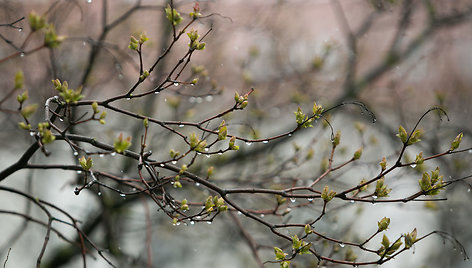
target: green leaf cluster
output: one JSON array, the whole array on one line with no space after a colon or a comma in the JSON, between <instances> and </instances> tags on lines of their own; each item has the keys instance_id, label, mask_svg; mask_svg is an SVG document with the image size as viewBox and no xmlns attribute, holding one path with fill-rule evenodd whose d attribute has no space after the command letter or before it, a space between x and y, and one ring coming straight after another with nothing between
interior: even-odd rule
<instances>
[{"instance_id":1,"label":"green leaf cluster","mask_svg":"<svg viewBox=\"0 0 472 268\"><path fill-rule=\"evenodd\" d=\"M426 172L423 173L422 177L419 181L419 184L421 189L424 193L426 195L435 195L439 194L440 190L446 185L443 181L443 176L440 176L439 173L440 171L438 166L434 171L431 171L431 175L430 175Z\"/></svg>"},{"instance_id":2,"label":"green leaf cluster","mask_svg":"<svg viewBox=\"0 0 472 268\"><path fill-rule=\"evenodd\" d=\"M381 179L377 180L376 187L374 194L375 195L378 197L387 197L389 193L390 193L392 189L391 188L387 188L387 185L385 185L385 179L383 176Z\"/></svg>"},{"instance_id":3,"label":"green leaf cluster","mask_svg":"<svg viewBox=\"0 0 472 268\"><path fill-rule=\"evenodd\" d=\"M176 26L181 23L183 19L179 12L168 4L166 8L165 9L166 17L173 26Z\"/></svg>"},{"instance_id":4,"label":"green leaf cluster","mask_svg":"<svg viewBox=\"0 0 472 268\"><path fill-rule=\"evenodd\" d=\"M76 102L80 100L84 97L81 93L82 89L82 86L81 86L75 90L73 89L69 89L68 86L68 82L66 81L61 82L59 79L55 79L57 80L52 80L53 85L54 85L56 90L60 92L59 94L66 102L67 103L72 103Z\"/></svg>"},{"instance_id":5,"label":"green leaf cluster","mask_svg":"<svg viewBox=\"0 0 472 268\"><path fill-rule=\"evenodd\" d=\"M389 256L395 253L400 247L403 244L400 239L398 239L393 243L391 244L387 236L384 233L383 238L381 244L382 244L381 248L377 251L377 254L380 256Z\"/></svg>"},{"instance_id":6,"label":"green leaf cluster","mask_svg":"<svg viewBox=\"0 0 472 268\"><path fill-rule=\"evenodd\" d=\"M194 132L190 134L189 141L191 149L196 151L197 152L204 152L204 150L207 144L206 140L200 140L195 132Z\"/></svg>"},{"instance_id":7,"label":"green leaf cluster","mask_svg":"<svg viewBox=\"0 0 472 268\"><path fill-rule=\"evenodd\" d=\"M122 153L126 150L131 146L131 138L129 135L125 140L123 137L123 133L119 133L121 134L114 140L114 148L117 153Z\"/></svg>"},{"instance_id":8,"label":"green leaf cluster","mask_svg":"<svg viewBox=\"0 0 472 268\"><path fill-rule=\"evenodd\" d=\"M332 200L336 194L337 193L329 189L329 186L325 186L323 189L321 196L322 198L326 203Z\"/></svg>"}]
</instances>

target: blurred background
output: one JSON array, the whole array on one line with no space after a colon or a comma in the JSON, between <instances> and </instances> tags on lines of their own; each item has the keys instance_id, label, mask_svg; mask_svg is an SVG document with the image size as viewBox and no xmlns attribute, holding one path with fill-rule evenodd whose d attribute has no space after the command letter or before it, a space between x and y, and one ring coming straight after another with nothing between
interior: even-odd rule
<instances>
[{"instance_id":1,"label":"blurred background","mask_svg":"<svg viewBox=\"0 0 472 268\"><path fill-rule=\"evenodd\" d=\"M296 125L294 113L298 107L309 113L315 101L327 108L349 101L361 101L368 110L356 105L344 105L329 113L328 119L334 132L341 131L342 139L334 162L346 162L359 147L365 148L360 162L329 175L330 185L336 189L351 187L364 178L371 178L378 174L378 164L384 155L392 166L402 146L395 134L400 124L410 131L422 115L431 107L443 107L449 118L432 111L419 125L424 133L421 143L407 150L405 159L413 160L420 151L427 157L446 151L458 133L465 133L460 149L472 147L472 52L472 2L431 0L288 0L268 1L230 0L225 1L199 1L202 17L191 26L202 35L211 29L205 39L206 49L194 54L181 79L188 81L199 77L197 85L177 84L156 95L118 102L118 107L161 120L198 122L232 106L234 91L245 94L253 87L247 108L227 116L228 132L250 139L264 139L292 130ZM148 69L172 42L172 29L165 17L166 1L97 0L27 1L0 0L0 100L1 136L0 166L2 170L16 161L34 140L28 132L18 128L21 117L17 111L16 93L9 95L17 70L23 70L30 101L40 105L30 121L39 123L44 117L43 106L46 99L57 94L51 83L52 79L68 80L71 89L83 85L84 100L101 100L127 92L139 77L139 56L128 48L130 35L148 34L149 40L143 47L143 63ZM84 181L81 175L71 171L30 169L18 171L0 183L57 205L79 220L80 226L117 267L146 267L148 242L152 245L152 267L258 267L258 260L274 260L273 247L283 243L266 228L236 213L221 214L209 225L204 222L176 225L145 196L136 195L124 197L110 190L93 188L74 195L74 189ZM305 185L324 171L331 148L331 128L321 121L293 136L264 144L240 144L240 151L200 158L191 169L195 174L205 174L209 166L215 166L214 182L222 187L273 187L268 185ZM377 222L384 216L391 218L391 227L387 233L391 239L416 228L421 236L437 229L451 234L470 252L472 248L470 179L450 185L440 196L449 200L434 203L354 204L333 200L332 210L317 226L318 231L344 241L363 241L377 229ZM4 267L33 267L44 240L45 228L26 219L2 211L15 211L45 220L43 213L19 195L0 191L1 261L8 259ZM416 166L402 168L387 178L392 198L401 198L417 191L420 174L439 166L447 181L471 175L472 149L465 153L450 155ZM433 235L388 263L385 267L470 267L458 245ZM108 110L105 127L95 122L75 128L75 132L111 144L119 132L132 137L133 149L139 151L142 122ZM82 267L80 249L52 234L41 267ZM39 33L30 34L27 18L31 11L44 15L66 39L55 49L44 48L29 54L44 41ZM148 139L154 159L166 160L170 149L185 151L186 143L165 129L152 124ZM137 91L151 90L166 76L188 49L188 40L184 35ZM93 165L125 178L136 178L136 163L119 156L95 155ZM77 164L77 158L66 143L56 142L47 147L52 153L48 158L38 151L30 162L37 164ZM303 206L303 199L285 204L293 211L284 217L265 215L266 219L276 222L297 221L317 216L322 209L319 203ZM240 195L236 200L264 215L273 202L273 197ZM200 202L210 193L201 186L188 187L174 196ZM344 245L319 243L317 250L332 256L344 256ZM195 1L172 1L187 23ZM303 255L297 258L292 267L318 267L316 257ZM87 259L87 267L110 267L93 249ZM70 226L56 224L56 228L73 242L77 235ZM370 260L373 256L353 249L359 260ZM379 248L380 236L367 245ZM7 24L26 16L13 27ZM322 262L320 267L341 267ZM251 242L256 244L258 257L251 248ZM186 126L181 130L189 134L192 129ZM266 267L279 267L273 263L267 263Z\"/></svg>"}]
</instances>

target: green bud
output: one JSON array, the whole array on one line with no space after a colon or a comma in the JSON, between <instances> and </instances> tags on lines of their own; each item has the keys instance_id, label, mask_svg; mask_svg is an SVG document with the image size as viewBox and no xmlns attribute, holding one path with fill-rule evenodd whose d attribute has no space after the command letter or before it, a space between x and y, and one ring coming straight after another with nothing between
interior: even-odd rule
<instances>
[{"instance_id":1,"label":"green bud","mask_svg":"<svg viewBox=\"0 0 472 268\"><path fill-rule=\"evenodd\" d=\"M421 179L420 178L419 183L421 190L425 192L431 189L431 178L427 172L424 172Z\"/></svg>"},{"instance_id":2,"label":"green bud","mask_svg":"<svg viewBox=\"0 0 472 268\"><path fill-rule=\"evenodd\" d=\"M461 142L463 135L462 131L461 134L460 132L452 142L450 147L450 151L453 151L458 148Z\"/></svg>"},{"instance_id":3,"label":"green bud","mask_svg":"<svg viewBox=\"0 0 472 268\"><path fill-rule=\"evenodd\" d=\"M38 105L36 104L32 104L25 107L24 106L20 112L23 117L26 118L30 117L36 110Z\"/></svg>"},{"instance_id":4,"label":"green bud","mask_svg":"<svg viewBox=\"0 0 472 268\"><path fill-rule=\"evenodd\" d=\"M100 115L99 119L105 119L107 114L106 110L105 112L104 110Z\"/></svg>"},{"instance_id":5,"label":"green bud","mask_svg":"<svg viewBox=\"0 0 472 268\"><path fill-rule=\"evenodd\" d=\"M420 138L422 134L420 130L415 130L412 134L409 140L408 141L408 145L410 145L418 142L422 140Z\"/></svg>"},{"instance_id":6,"label":"green bud","mask_svg":"<svg viewBox=\"0 0 472 268\"><path fill-rule=\"evenodd\" d=\"M304 231L306 235L313 233L313 230L312 230L310 225L308 224L306 224L304 228Z\"/></svg>"},{"instance_id":7,"label":"green bud","mask_svg":"<svg viewBox=\"0 0 472 268\"><path fill-rule=\"evenodd\" d=\"M145 33L141 33L140 35L139 44L142 44L149 40L149 38L147 37Z\"/></svg>"},{"instance_id":8,"label":"green bud","mask_svg":"<svg viewBox=\"0 0 472 268\"><path fill-rule=\"evenodd\" d=\"M416 228L414 228L414 230L410 233L405 234L404 236L405 244L405 248L407 249L411 248L412 245L416 242L417 232Z\"/></svg>"},{"instance_id":9,"label":"green bud","mask_svg":"<svg viewBox=\"0 0 472 268\"><path fill-rule=\"evenodd\" d=\"M180 14L176 9L172 7L168 4L166 8L165 9L166 17L173 26L180 24L183 19Z\"/></svg>"},{"instance_id":10,"label":"green bud","mask_svg":"<svg viewBox=\"0 0 472 268\"><path fill-rule=\"evenodd\" d=\"M46 26L46 22L44 17L37 14L33 11L31 11L28 15L28 19L30 27L33 32L37 31L45 27Z\"/></svg>"},{"instance_id":11,"label":"green bud","mask_svg":"<svg viewBox=\"0 0 472 268\"><path fill-rule=\"evenodd\" d=\"M226 120L222 120L218 129L218 140L225 140L227 136L227 127L225 121ZM234 141L233 144L234 146Z\"/></svg>"},{"instance_id":12,"label":"green bud","mask_svg":"<svg viewBox=\"0 0 472 268\"><path fill-rule=\"evenodd\" d=\"M387 229L390 223L390 218L385 217L381 219L378 223L378 232L381 232Z\"/></svg>"},{"instance_id":13,"label":"green bud","mask_svg":"<svg viewBox=\"0 0 472 268\"><path fill-rule=\"evenodd\" d=\"M390 193L392 189L387 188L387 184L386 186L384 183L385 180L383 176L381 179L377 180L376 187L374 194L375 195L378 197L387 197L389 193Z\"/></svg>"},{"instance_id":14,"label":"green bud","mask_svg":"<svg viewBox=\"0 0 472 268\"><path fill-rule=\"evenodd\" d=\"M378 164L381 166L381 170L384 171L386 170L387 162L385 157L383 157L381 162Z\"/></svg>"},{"instance_id":15,"label":"green bud","mask_svg":"<svg viewBox=\"0 0 472 268\"><path fill-rule=\"evenodd\" d=\"M184 211L190 210L189 209L189 207L187 199L183 199L181 202L181 206L180 209Z\"/></svg>"},{"instance_id":16,"label":"green bud","mask_svg":"<svg viewBox=\"0 0 472 268\"><path fill-rule=\"evenodd\" d=\"M239 146L235 145L235 143L236 137L234 136L232 136L229 142L229 149L232 150L239 150Z\"/></svg>"},{"instance_id":17,"label":"green bud","mask_svg":"<svg viewBox=\"0 0 472 268\"><path fill-rule=\"evenodd\" d=\"M44 38L44 45L47 47L51 48L55 48L59 46L65 39L65 36L57 36L54 26L51 24L50 23L47 27L46 32Z\"/></svg>"},{"instance_id":18,"label":"green bud","mask_svg":"<svg viewBox=\"0 0 472 268\"><path fill-rule=\"evenodd\" d=\"M419 165L424 163L423 152L421 152L416 156L415 163L415 164Z\"/></svg>"},{"instance_id":19,"label":"green bud","mask_svg":"<svg viewBox=\"0 0 472 268\"><path fill-rule=\"evenodd\" d=\"M22 70L18 70L15 75L14 80L14 87L15 89L19 89L23 88L24 82L24 76Z\"/></svg>"},{"instance_id":20,"label":"green bud","mask_svg":"<svg viewBox=\"0 0 472 268\"><path fill-rule=\"evenodd\" d=\"M278 260L284 260L286 255L288 254L286 253L284 253L283 250L277 247L274 247L275 259Z\"/></svg>"},{"instance_id":21,"label":"green bud","mask_svg":"<svg viewBox=\"0 0 472 268\"><path fill-rule=\"evenodd\" d=\"M180 171L179 169L179 174L182 175L187 169L188 168L187 165L183 164L181 167Z\"/></svg>"},{"instance_id":22,"label":"green bud","mask_svg":"<svg viewBox=\"0 0 472 268\"><path fill-rule=\"evenodd\" d=\"M340 131L338 131L335 136L332 142L334 147L338 146L340 142L341 135Z\"/></svg>"},{"instance_id":23,"label":"green bud","mask_svg":"<svg viewBox=\"0 0 472 268\"><path fill-rule=\"evenodd\" d=\"M147 117L145 119L144 117L143 124L146 129L147 128L149 127L149 121Z\"/></svg>"},{"instance_id":24,"label":"green bud","mask_svg":"<svg viewBox=\"0 0 472 268\"><path fill-rule=\"evenodd\" d=\"M102 119L100 119L99 122L100 124L105 125L106 123L106 121Z\"/></svg>"},{"instance_id":25,"label":"green bud","mask_svg":"<svg viewBox=\"0 0 472 268\"><path fill-rule=\"evenodd\" d=\"M194 85L198 83L199 79L200 78L194 78L191 82L192 85Z\"/></svg>"},{"instance_id":26,"label":"green bud","mask_svg":"<svg viewBox=\"0 0 472 268\"><path fill-rule=\"evenodd\" d=\"M93 102L92 105L91 104L94 114L100 113L99 112L98 107L98 103L97 102Z\"/></svg>"},{"instance_id":27,"label":"green bud","mask_svg":"<svg viewBox=\"0 0 472 268\"><path fill-rule=\"evenodd\" d=\"M174 188L182 188L182 185L180 181L176 181L175 183L174 181Z\"/></svg>"},{"instance_id":28,"label":"green bud","mask_svg":"<svg viewBox=\"0 0 472 268\"><path fill-rule=\"evenodd\" d=\"M361 155L362 157L363 148L361 148L356 151L355 152L353 156L353 159L356 160L360 159Z\"/></svg>"},{"instance_id":29,"label":"green bud","mask_svg":"<svg viewBox=\"0 0 472 268\"><path fill-rule=\"evenodd\" d=\"M297 250L301 247L302 243L302 241L297 237L299 236L296 235L292 236L292 248L296 250Z\"/></svg>"},{"instance_id":30,"label":"green bud","mask_svg":"<svg viewBox=\"0 0 472 268\"><path fill-rule=\"evenodd\" d=\"M214 166L210 166L209 168L208 166L207 173L208 178L209 177L213 174L214 170Z\"/></svg>"},{"instance_id":31,"label":"green bud","mask_svg":"<svg viewBox=\"0 0 472 268\"><path fill-rule=\"evenodd\" d=\"M25 125L27 124L24 122L19 122L18 124L20 128L24 129L25 130L29 130L31 129L31 125L29 124Z\"/></svg>"},{"instance_id":32,"label":"green bud","mask_svg":"<svg viewBox=\"0 0 472 268\"><path fill-rule=\"evenodd\" d=\"M22 103L28 99L28 91L26 91L21 94L17 95L17 99L18 103L22 104Z\"/></svg>"}]
</instances>

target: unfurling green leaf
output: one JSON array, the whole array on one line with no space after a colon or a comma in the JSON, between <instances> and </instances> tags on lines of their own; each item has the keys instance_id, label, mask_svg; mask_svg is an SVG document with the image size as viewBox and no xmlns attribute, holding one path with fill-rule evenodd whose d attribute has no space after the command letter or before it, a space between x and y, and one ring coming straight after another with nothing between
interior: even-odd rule
<instances>
[{"instance_id":1,"label":"unfurling green leaf","mask_svg":"<svg viewBox=\"0 0 472 268\"><path fill-rule=\"evenodd\" d=\"M21 94L17 95L17 100L19 104L21 104L28 99L28 91L26 91Z\"/></svg>"},{"instance_id":2,"label":"unfurling green leaf","mask_svg":"<svg viewBox=\"0 0 472 268\"><path fill-rule=\"evenodd\" d=\"M335 147L339 145L341 136L341 132L339 131L338 130L333 140L332 141L333 146Z\"/></svg>"},{"instance_id":3,"label":"unfurling green leaf","mask_svg":"<svg viewBox=\"0 0 472 268\"><path fill-rule=\"evenodd\" d=\"M433 171L431 171L431 175L430 175L426 172L423 173L422 177L419 181L419 184L421 189L424 193L426 195L436 195L444 188L445 184L443 180L443 176L439 176L439 169L438 167Z\"/></svg>"},{"instance_id":4,"label":"unfurling green leaf","mask_svg":"<svg viewBox=\"0 0 472 268\"><path fill-rule=\"evenodd\" d=\"M65 39L65 36L57 36L54 26L51 24L50 23L47 27L46 32L44 38L44 45L49 48L55 48L59 46Z\"/></svg>"},{"instance_id":5,"label":"unfurling green leaf","mask_svg":"<svg viewBox=\"0 0 472 268\"><path fill-rule=\"evenodd\" d=\"M18 70L15 75L14 80L14 87L15 89L19 89L23 88L24 82L24 76L22 70Z\"/></svg>"},{"instance_id":6,"label":"unfurling green leaf","mask_svg":"<svg viewBox=\"0 0 472 268\"><path fill-rule=\"evenodd\" d=\"M410 139L408 141L408 145L411 145L420 141L422 140L420 138L422 134L423 133L419 130L415 130L411 135Z\"/></svg>"},{"instance_id":7,"label":"unfurling green leaf","mask_svg":"<svg viewBox=\"0 0 472 268\"><path fill-rule=\"evenodd\" d=\"M398 136L405 145L406 141L407 143L408 135L406 131L403 126L400 126L399 129L397 136L397 138Z\"/></svg>"},{"instance_id":8,"label":"unfurling green leaf","mask_svg":"<svg viewBox=\"0 0 472 268\"><path fill-rule=\"evenodd\" d=\"M331 201L334 197L336 194L337 193L331 190L330 192L328 185L327 187L326 185L323 189L321 196L324 201L327 202Z\"/></svg>"},{"instance_id":9,"label":"unfurling green leaf","mask_svg":"<svg viewBox=\"0 0 472 268\"><path fill-rule=\"evenodd\" d=\"M83 169L89 171L93 164L93 162L91 157L88 157L86 160L85 156L82 156L79 160L79 162Z\"/></svg>"},{"instance_id":10,"label":"unfurling green leaf","mask_svg":"<svg viewBox=\"0 0 472 268\"><path fill-rule=\"evenodd\" d=\"M288 254L286 253L284 253L283 250L277 247L274 247L275 259L278 260L284 260L286 255Z\"/></svg>"},{"instance_id":11,"label":"unfurling green leaf","mask_svg":"<svg viewBox=\"0 0 472 268\"><path fill-rule=\"evenodd\" d=\"M234 136L232 136L229 142L229 149L232 150L239 150L239 146L235 145L236 137Z\"/></svg>"},{"instance_id":12,"label":"unfurling green leaf","mask_svg":"<svg viewBox=\"0 0 472 268\"><path fill-rule=\"evenodd\" d=\"M381 179L377 180L376 187L374 194L375 196L380 197L387 197L390 192L392 189L387 188L387 185L384 185L384 182L385 180L383 176Z\"/></svg>"},{"instance_id":13,"label":"unfurling green leaf","mask_svg":"<svg viewBox=\"0 0 472 268\"><path fill-rule=\"evenodd\" d=\"M24 106L20 112L23 117L26 118L30 117L36 110L38 105L36 104L32 104L25 107Z\"/></svg>"},{"instance_id":14,"label":"unfurling green leaf","mask_svg":"<svg viewBox=\"0 0 472 268\"><path fill-rule=\"evenodd\" d=\"M123 133L119 133L121 134L114 140L114 148L117 153L122 153L131 146L131 138L129 135L125 140L123 137Z\"/></svg>"},{"instance_id":15,"label":"unfurling green leaf","mask_svg":"<svg viewBox=\"0 0 472 268\"><path fill-rule=\"evenodd\" d=\"M381 166L381 170L384 171L386 170L387 162L386 158L384 157L383 157L381 162L378 164Z\"/></svg>"},{"instance_id":16,"label":"unfurling green leaf","mask_svg":"<svg viewBox=\"0 0 472 268\"><path fill-rule=\"evenodd\" d=\"M362 157L363 148L359 148L358 150L354 152L353 159L353 160L357 160L360 159L361 155Z\"/></svg>"},{"instance_id":17,"label":"unfurling green leaf","mask_svg":"<svg viewBox=\"0 0 472 268\"><path fill-rule=\"evenodd\" d=\"M31 11L28 15L28 19L32 32L38 31L46 26L46 21L44 17L39 15L33 11Z\"/></svg>"},{"instance_id":18,"label":"unfurling green leaf","mask_svg":"<svg viewBox=\"0 0 472 268\"><path fill-rule=\"evenodd\" d=\"M421 152L416 156L415 163L415 164L419 165L424 163L423 152Z\"/></svg>"},{"instance_id":19,"label":"unfurling green leaf","mask_svg":"<svg viewBox=\"0 0 472 268\"><path fill-rule=\"evenodd\" d=\"M417 231L415 227L414 230L412 232L405 234L404 233L405 247L407 249L411 248L412 245L417 241L416 236L417 238Z\"/></svg>"}]
</instances>

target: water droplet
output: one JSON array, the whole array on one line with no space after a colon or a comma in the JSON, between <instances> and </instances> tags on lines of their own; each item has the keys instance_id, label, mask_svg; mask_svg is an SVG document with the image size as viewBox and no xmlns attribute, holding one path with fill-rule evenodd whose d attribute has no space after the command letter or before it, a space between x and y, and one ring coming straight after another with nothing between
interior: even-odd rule
<instances>
[{"instance_id":1,"label":"water droplet","mask_svg":"<svg viewBox=\"0 0 472 268\"><path fill-rule=\"evenodd\" d=\"M372 196L373 199L377 199L379 197L375 195Z\"/></svg>"},{"instance_id":2,"label":"water droplet","mask_svg":"<svg viewBox=\"0 0 472 268\"><path fill-rule=\"evenodd\" d=\"M213 100L213 96L209 95L205 97L205 99L207 102L211 102Z\"/></svg>"},{"instance_id":3,"label":"water droplet","mask_svg":"<svg viewBox=\"0 0 472 268\"><path fill-rule=\"evenodd\" d=\"M201 219L201 216L196 216L196 219L199 220Z\"/></svg>"},{"instance_id":4,"label":"water droplet","mask_svg":"<svg viewBox=\"0 0 472 268\"><path fill-rule=\"evenodd\" d=\"M357 267L359 266L354 264L353 267Z\"/></svg>"},{"instance_id":5,"label":"water droplet","mask_svg":"<svg viewBox=\"0 0 472 268\"><path fill-rule=\"evenodd\" d=\"M196 103L202 103L203 99L201 97L197 97L196 99Z\"/></svg>"},{"instance_id":6,"label":"water droplet","mask_svg":"<svg viewBox=\"0 0 472 268\"><path fill-rule=\"evenodd\" d=\"M292 203L296 202L296 198L290 198L290 200Z\"/></svg>"},{"instance_id":7,"label":"water droplet","mask_svg":"<svg viewBox=\"0 0 472 268\"><path fill-rule=\"evenodd\" d=\"M92 0L87 0L87 3L92 3Z\"/></svg>"},{"instance_id":8,"label":"water droplet","mask_svg":"<svg viewBox=\"0 0 472 268\"><path fill-rule=\"evenodd\" d=\"M175 165L176 163L177 165L177 161L175 160L173 160L172 163L173 164Z\"/></svg>"},{"instance_id":9,"label":"water droplet","mask_svg":"<svg viewBox=\"0 0 472 268\"><path fill-rule=\"evenodd\" d=\"M82 44L84 45L82 46L84 46L88 45L87 44L86 40L85 42L84 40Z\"/></svg>"},{"instance_id":10,"label":"water droplet","mask_svg":"<svg viewBox=\"0 0 472 268\"><path fill-rule=\"evenodd\" d=\"M160 167L164 167L165 166L162 162L160 165Z\"/></svg>"},{"instance_id":11,"label":"water droplet","mask_svg":"<svg viewBox=\"0 0 472 268\"><path fill-rule=\"evenodd\" d=\"M160 93L159 91L155 91L154 94L156 95Z\"/></svg>"},{"instance_id":12,"label":"water droplet","mask_svg":"<svg viewBox=\"0 0 472 268\"><path fill-rule=\"evenodd\" d=\"M24 57L25 55L25 53L20 53L20 57Z\"/></svg>"},{"instance_id":13,"label":"water droplet","mask_svg":"<svg viewBox=\"0 0 472 268\"><path fill-rule=\"evenodd\" d=\"M126 100L131 100L131 98L129 97L127 97Z\"/></svg>"},{"instance_id":14,"label":"water droplet","mask_svg":"<svg viewBox=\"0 0 472 268\"><path fill-rule=\"evenodd\" d=\"M59 118L59 121L63 122L65 120L63 118Z\"/></svg>"},{"instance_id":15,"label":"water droplet","mask_svg":"<svg viewBox=\"0 0 472 268\"><path fill-rule=\"evenodd\" d=\"M81 174L82 172L83 171L79 170L78 169L77 174Z\"/></svg>"},{"instance_id":16,"label":"water droplet","mask_svg":"<svg viewBox=\"0 0 472 268\"><path fill-rule=\"evenodd\" d=\"M102 194L100 191L96 194L99 196L103 195Z\"/></svg>"},{"instance_id":17,"label":"water droplet","mask_svg":"<svg viewBox=\"0 0 472 268\"><path fill-rule=\"evenodd\" d=\"M35 132L34 131L30 131L29 134L30 136L34 136L35 134Z\"/></svg>"},{"instance_id":18,"label":"water droplet","mask_svg":"<svg viewBox=\"0 0 472 268\"><path fill-rule=\"evenodd\" d=\"M190 103L194 103L196 100L196 98L194 97L190 97L189 100Z\"/></svg>"},{"instance_id":19,"label":"water droplet","mask_svg":"<svg viewBox=\"0 0 472 268\"><path fill-rule=\"evenodd\" d=\"M467 188L469 189L466 191L470 193L471 192L471 188Z\"/></svg>"},{"instance_id":20,"label":"water droplet","mask_svg":"<svg viewBox=\"0 0 472 268\"><path fill-rule=\"evenodd\" d=\"M353 204L356 202L354 200L350 200L350 203Z\"/></svg>"},{"instance_id":21,"label":"water droplet","mask_svg":"<svg viewBox=\"0 0 472 268\"><path fill-rule=\"evenodd\" d=\"M270 141L267 140L262 141L263 144L266 144Z\"/></svg>"},{"instance_id":22,"label":"water droplet","mask_svg":"<svg viewBox=\"0 0 472 268\"><path fill-rule=\"evenodd\" d=\"M118 75L118 79L121 80L123 79L123 74L119 73Z\"/></svg>"},{"instance_id":23,"label":"water droplet","mask_svg":"<svg viewBox=\"0 0 472 268\"><path fill-rule=\"evenodd\" d=\"M207 147L203 149L205 150L203 151L208 152L209 150L209 148Z\"/></svg>"},{"instance_id":24,"label":"water droplet","mask_svg":"<svg viewBox=\"0 0 472 268\"><path fill-rule=\"evenodd\" d=\"M21 32L24 30L21 28L19 28L18 31Z\"/></svg>"},{"instance_id":25,"label":"water droplet","mask_svg":"<svg viewBox=\"0 0 472 268\"><path fill-rule=\"evenodd\" d=\"M104 157L104 154L99 154L99 157L102 158Z\"/></svg>"},{"instance_id":26,"label":"water droplet","mask_svg":"<svg viewBox=\"0 0 472 268\"><path fill-rule=\"evenodd\" d=\"M411 164L410 167L412 168L416 168L417 165L415 164Z\"/></svg>"},{"instance_id":27,"label":"water droplet","mask_svg":"<svg viewBox=\"0 0 472 268\"><path fill-rule=\"evenodd\" d=\"M264 214L260 214L260 217L263 218L266 216Z\"/></svg>"},{"instance_id":28,"label":"water droplet","mask_svg":"<svg viewBox=\"0 0 472 268\"><path fill-rule=\"evenodd\" d=\"M199 187L200 185L201 184L197 182L196 184L195 182L195 186Z\"/></svg>"},{"instance_id":29,"label":"water droplet","mask_svg":"<svg viewBox=\"0 0 472 268\"><path fill-rule=\"evenodd\" d=\"M196 223L194 221L190 221L190 224L193 225Z\"/></svg>"},{"instance_id":30,"label":"water droplet","mask_svg":"<svg viewBox=\"0 0 472 268\"><path fill-rule=\"evenodd\" d=\"M341 243L338 245L342 248L346 247L345 246L345 244Z\"/></svg>"},{"instance_id":31,"label":"water droplet","mask_svg":"<svg viewBox=\"0 0 472 268\"><path fill-rule=\"evenodd\" d=\"M116 154L116 152L112 152L111 155L111 156L115 156Z\"/></svg>"},{"instance_id":32,"label":"water droplet","mask_svg":"<svg viewBox=\"0 0 472 268\"><path fill-rule=\"evenodd\" d=\"M122 197L126 197L126 194L122 193L119 195Z\"/></svg>"},{"instance_id":33,"label":"water droplet","mask_svg":"<svg viewBox=\"0 0 472 268\"><path fill-rule=\"evenodd\" d=\"M184 126L185 125L181 124L177 127L181 128L184 127Z\"/></svg>"},{"instance_id":34,"label":"water droplet","mask_svg":"<svg viewBox=\"0 0 472 268\"><path fill-rule=\"evenodd\" d=\"M212 156L209 154L207 154L206 157L209 158Z\"/></svg>"},{"instance_id":35,"label":"water droplet","mask_svg":"<svg viewBox=\"0 0 472 268\"><path fill-rule=\"evenodd\" d=\"M197 152L197 155L201 155L202 153L201 152Z\"/></svg>"},{"instance_id":36,"label":"water droplet","mask_svg":"<svg viewBox=\"0 0 472 268\"><path fill-rule=\"evenodd\" d=\"M307 198L308 201L311 202L313 201L313 198Z\"/></svg>"},{"instance_id":37,"label":"water droplet","mask_svg":"<svg viewBox=\"0 0 472 268\"><path fill-rule=\"evenodd\" d=\"M79 153L76 151L74 151L73 154L75 156L77 156Z\"/></svg>"},{"instance_id":38,"label":"water droplet","mask_svg":"<svg viewBox=\"0 0 472 268\"><path fill-rule=\"evenodd\" d=\"M178 227L181 223L182 222L177 222L176 224Z\"/></svg>"},{"instance_id":39,"label":"water droplet","mask_svg":"<svg viewBox=\"0 0 472 268\"><path fill-rule=\"evenodd\" d=\"M223 153L222 152L218 152L218 155L222 155Z\"/></svg>"},{"instance_id":40,"label":"water droplet","mask_svg":"<svg viewBox=\"0 0 472 268\"><path fill-rule=\"evenodd\" d=\"M472 149L469 149L468 152L470 154L472 154Z\"/></svg>"},{"instance_id":41,"label":"water droplet","mask_svg":"<svg viewBox=\"0 0 472 268\"><path fill-rule=\"evenodd\" d=\"M242 213L243 212L239 211L238 210L237 215L242 215Z\"/></svg>"},{"instance_id":42,"label":"water droplet","mask_svg":"<svg viewBox=\"0 0 472 268\"><path fill-rule=\"evenodd\" d=\"M211 221L207 221L207 224L211 225L213 223Z\"/></svg>"},{"instance_id":43,"label":"water droplet","mask_svg":"<svg viewBox=\"0 0 472 268\"><path fill-rule=\"evenodd\" d=\"M246 142L247 147L248 146L251 146L252 144L252 142Z\"/></svg>"}]
</instances>

